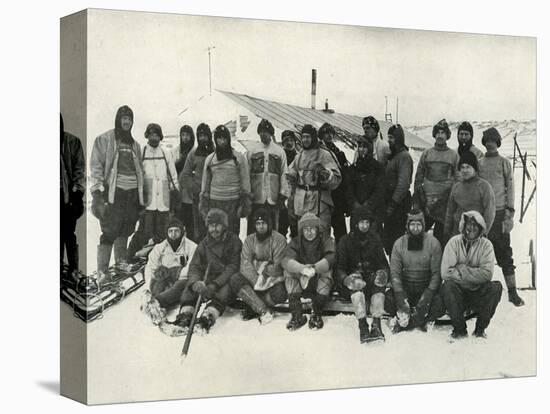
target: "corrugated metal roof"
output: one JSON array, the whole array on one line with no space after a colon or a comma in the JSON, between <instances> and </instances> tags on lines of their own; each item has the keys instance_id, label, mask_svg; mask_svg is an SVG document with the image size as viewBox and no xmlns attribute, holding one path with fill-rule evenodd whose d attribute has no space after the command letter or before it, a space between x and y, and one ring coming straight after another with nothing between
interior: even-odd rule
<instances>
[{"instance_id":1,"label":"corrugated metal roof","mask_svg":"<svg viewBox=\"0 0 550 414\"><path fill-rule=\"evenodd\" d=\"M269 120L279 129L288 129L297 131L297 127L306 124L318 125L326 122L347 132L352 135L363 135L362 122L362 117L343 113L330 112L271 101L254 97L248 95L219 90L219 92L223 94L238 104L242 106L260 118L264 118ZM405 140L407 145L412 148L421 149L427 148L433 145L433 144L405 129ZM382 133L385 133L392 124L385 121L379 121Z\"/></svg>"}]
</instances>

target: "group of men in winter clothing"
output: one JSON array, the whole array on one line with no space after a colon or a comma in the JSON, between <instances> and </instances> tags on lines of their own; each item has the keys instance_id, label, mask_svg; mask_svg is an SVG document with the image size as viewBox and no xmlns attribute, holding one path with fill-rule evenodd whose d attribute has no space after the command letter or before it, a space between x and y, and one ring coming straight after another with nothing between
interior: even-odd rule
<instances>
[{"instance_id":1,"label":"group of men in winter clothing","mask_svg":"<svg viewBox=\"0 0 550 414\"><path fill-rule=\"evenodd\" d=\"M425 329L426 324L449 312L454 326L453 337L465 335L464 312L469 307L479 313L475 334L482 337L503 291L498 282L491 282L494 256L505 275L510 301L517 306L524 304L517 294L509 232L513 225L513 183L510 162L497 153L502 139L494 127L484 132L482 142L487 149L485 156L472 144L473 128L467 121L458 126L459 152L446 146L452 132L444 119L433 127L434 146L422 152L413 183L413 161L405 142L405 132L400 125L391 125L384 141L378 121L370 115L362 120L364 136L358 138L356 155L351 165L335 143L336 129L327 123L319 129L305 124L298 133L288 130L281 134L282 147L276 143L274 126L264 118L256 128L260 139L243 154L232 148L230 131L221 124L212 133L208 125L200 123L195 133L187 124L180 129L180 144L171 153L159 145L163 137L159 124L149 124L144 134L148 142L142 151L132 135L133 111L125 105L116 112L115 128L96 138L91 156L92 212L100 221L102 232L98 248L98 273L105 276L113 248L116 262L132 260L134 254L146 244L153 245L145 271L151 283L148 311L159 324L165 322L165 310L180 304L177 325L188 328L198 296L209 302L197 324L207 332L226 308L237 296L247 305L243 317L267 323L273 319L273 307L288 300L291 317L286 328L294 331L307 323L311 329L323 329L322 310L334 291L353 302L361 342L384 340L381 318L386 312L396 316L395 332L413 328ZM247 236L243 244L239 238L241 218L248 218ZM302 298L311 297L311 315L308 322L302 308ZM349 233L344 216L351 216ZM369 327L367 312L374 318ZM292 239L287 245L288 228ZM427 231L434 225L433 235Z\"/></svg>"}]
</instances>

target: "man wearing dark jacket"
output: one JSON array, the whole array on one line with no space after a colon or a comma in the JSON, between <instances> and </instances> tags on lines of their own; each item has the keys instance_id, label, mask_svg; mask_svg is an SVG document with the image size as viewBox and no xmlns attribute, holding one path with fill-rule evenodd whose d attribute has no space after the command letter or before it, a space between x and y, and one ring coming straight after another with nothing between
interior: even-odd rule
<instances>
[{"instance_id":1,"label":"man wearing dark jacket","mask_svg":"<svg viewBox=\"0 0 550 414\"><path fill-rule=\"evenodd\" d=\"M291 165L295 158L297 154L296 143L296 136L294 132L290 130L284 130L281 135L282 146L284 150L286 155L287 167ZM290 226L290 237L292 238L296 237L297 233L297 227L295 222L292 226L289 221L288 208L286 204L282 204L279 211L279 227L278 231L284 236L286 237L288 231Z\"/></svg>"},{"instance_id":2,"label":"man wearing dark jacket","mask_svg":"<svg viewBox=\"0 0 550 414\"><path fill-rule=\"evenodd\" d=\"M208 213L206 219L207 230L208 234L199 244L189 265L187 286L182 295L181 302L182 307L177 319L178 325L185 329L189 326L193 313L195 303L199 295L208 302L206 307L197 323L197 329L207 333L215 323L218 317L222 315L226 306L233 296L229 282L233 274L239 271L242 244L238 236L228 230L228 221L227 214L222 210L213 207ZM204 279L207 268L209 268L208 277Z\"/></svg>"},{"instance_id":3,"label":"man wearing dark jacket","mask_svg":"<svg viewBox=\"0 0 550 414\"><path fill-rule=\"evenodd\" d=\"M61 167L60 185L61 203L61 228L60 232L61 246L61 264L64 262L65 251L67 255L68 269L69 273L75 277L79 266L79 256L77 240L75 235L76 223L79 217L82 216L84 210L83 197L85 190L85 163L83 149L79 138L65 131L62 115L60 113L60 137L61 153L60 157Z\"/></svg>"},{"instance_id":4,"label":"man wearing dark jacket","mask_svg":"<svg viewBox=\"0 0 550 414\"><path fill-rule=\"evenodd\" d=\"M384 312L385 291L389 273L388 264L384 252L382 242L379 236L371 227L373 217L369 209L363 206L358 206L352 213L350 228L350 234L344 236L338 245L336 273L339 284L339 290L344 298L350 298L355 307L355 315L358 321L360 338L361 343L385 340L381 325L381 318ZM373 319L370 331L366 316L369 305Z\"/></svg>"},{"instance_id":5,"label":"man wearing dark jacket","mask_svg":"<svg viewBox=\"0 0 550 414\"><path fill-rule=\"evenodd\" d=\"M181 174L185 165L187 158L195 143L195 136L192 127L188 125L183 125L180 129L180 141L179 145L175 147L172 153L172 157L174 160L179 184L179 188L181 195L182 203L175 208L175 216L185 225L186 231L190 238L194 239L193 199L192 199L185 186L181 185Z\"/></svg>"},{"instance_id":6,"label":"man wearing dark jacket","mask_svg":"<svg viewBox=\"0 0 550 414\"><path fill-rule=\"evenodd\" d=\"M407 218L407 214L411 206L411 195L409 189L412 181L413 165L413 161L411 156L405 143L405 136L404 131L400 124L390 126L388 133L388 141L391 153L387 164L385 173L386 181L386 211L384 223L383 238L386 253L390 256L391 254L394 242L405 232L405 226Z\"/></svg>"}]
</instances>

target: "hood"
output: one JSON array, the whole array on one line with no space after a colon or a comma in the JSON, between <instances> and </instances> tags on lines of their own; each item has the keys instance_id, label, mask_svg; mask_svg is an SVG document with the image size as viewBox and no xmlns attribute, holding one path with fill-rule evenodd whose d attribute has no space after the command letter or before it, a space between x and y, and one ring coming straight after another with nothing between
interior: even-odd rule
<instances>
[{"instance_id":1,"label":"hood","mask_svg":"<svg viewBox=\"0 0 550 414\"><path fill-rule=\"evenodd\" d=\"M460 220L459 227L459 232L462 234L465 224L465 219L466 217L470 218L474 218L476 222L480 225L482 229L481 234L482 236L485 235L487 230L485 221L482 215L478 212L474 210L473 210L466 212L462 213Z\"/></svg>"},{"instance_id":2,"label":"hood","mask_svg":"<svg viewBox=\"0 0 550 414\"><path fill-rule=\"evenodd\" d=\"M368 219L371 225L369 232L372 227L374 220L374 216L370 209L364 206L361 206L354 209L351 216L350 223L350 232L354 232L359 221L366 219Z\"/></svg>"}]
</instances>

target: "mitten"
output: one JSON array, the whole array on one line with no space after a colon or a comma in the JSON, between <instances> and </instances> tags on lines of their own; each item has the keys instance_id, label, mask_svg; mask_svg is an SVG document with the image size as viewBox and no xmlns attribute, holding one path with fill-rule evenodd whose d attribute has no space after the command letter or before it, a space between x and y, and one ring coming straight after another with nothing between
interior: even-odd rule
<instances>
[{"instance_id":1,"label":"mitten","mask_svg":"<svg viewBox=\"0 0 550 414\"><path fill-rule=\"evenodd\" d=\"M506 209L504 213L504 218L502 224L502 232L505 233L509 233L512 231L514 224L514 211L510 209Z\"/></svg>"},{"instance_id":2,"label":"mitten","mask_svg":"<svg viewBox=\"0 0 550 414\"><path fill-rule=\"evenodd\" d=\"M352 273L344 278L343 283L345 287L351 291L357 291L361 290L366 286L366 282L363 280L362 276L358 273Z\"/></svg>"},{"instance_id":3,"label":"mitten","mask_svg":"<svg viewBox=\"0 0 550 414\"><path fill-rule=\"evenodd\" d=\"M193 284L192 289L195 293L197 293L202 295L206 292L207 288L206 284L202 281L197 281Z\"/></svg>"},{"instance_id":4,"label":"mitten","mask_svg":"<svg viewBox=\"0 0 550 414\"><path fill-rule=\"evenodd\" d=\"M92 212L93 215L100 220L104 218L106 210L106 204L104 198L103 192L97 190L92 193L93 200L92 198L92 204L91 208Z\"/></svg>"}]
</instances>

